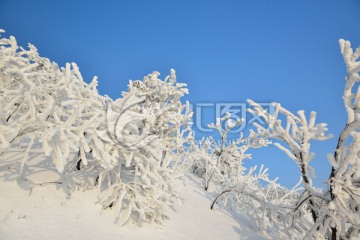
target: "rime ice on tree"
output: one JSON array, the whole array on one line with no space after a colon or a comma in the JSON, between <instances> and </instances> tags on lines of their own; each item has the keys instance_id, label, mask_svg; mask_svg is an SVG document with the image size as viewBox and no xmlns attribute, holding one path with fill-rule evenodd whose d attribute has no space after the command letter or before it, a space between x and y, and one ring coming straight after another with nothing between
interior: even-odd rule
<instances>
[{"instance_id":1,"label":"rime ice on tree","mask_svg":"<svg viewBox=\"0 0 360 240\"><path fill-rule=\"evenodd\" d=\"M123 98L115 100L98 94L96 76L90 84L84 82L76 63L68 64L63 68L45 58L40 57L35 47L29 44L29 51L19 47L14 37L0 39L0 106L2 110L0 117L0 155L16 144L26 146L25 154L19 167L19 180L26 178L26 174L31 174L31 168L25 174L26 163L30 160L29 153L35 145L40 145L44 153L52 161L58 172L62 174L62 185L66 188L75 188L74 184L87 188L97 185L99 189L99 201L105 208L117 206L117 219L122 224L132 218L139 221L151 221L162 222L166 215L166 208L178 195L174 180L184 171L184 158L186 154L186 144L192 137L192 131L188 126L192 113L189 108L189 104L182 104L179 99L188 92L184 84L176 83L175 71L171 70L171 76L162 81L158 79L159 73L155 72L145 77L143 81L129 82L129 92L123 93Z\"/></svg>"}]
</instances>

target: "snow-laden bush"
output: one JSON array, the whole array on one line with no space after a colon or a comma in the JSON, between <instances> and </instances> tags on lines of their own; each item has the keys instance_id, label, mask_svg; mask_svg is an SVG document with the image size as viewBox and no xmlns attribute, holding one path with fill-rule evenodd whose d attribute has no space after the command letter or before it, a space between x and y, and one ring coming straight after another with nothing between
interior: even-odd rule
<instances>
[{"instance_id":1,"label":"snow-laden bush","mask_svg":"<svg viewBox=\"0 0 360 240\"><path fill-rule=\"evenodd\" d=\"M292 239L300 239L300 235L292 227L295 217L292 213L293 207L297 200L302 187L299 186L301 181L291 189L288 189L281 185L276 181L279 179L270 179L268 175L268 169L261 165L260 169L257 172L257 165L251 168L243 174L238 177L236 182L228 182L214 200L210 208L213 209L215 204L221 202L225 205L231 207L232 211L236 211L244 213L249 217L257 228L262 232L272 232L277 234L280 236L292 236Z\"/></svg>"},{"instance_id":2,"label":"snow-laden bush","mask_svg":"<svg viewBox=\"0 0 360 240\"><path fill-rule=\"evenodd\" d=\"M287 235L295 233L291 227L293 220L291 211L298 198L298 194L302 188L299 187L300 183L291 189L287 189L279 184L276 179L270 180L267 171L262 165L257 172L257 165L248 169L244 166L244 159L252 159L249 150L268 146L271 142L258 133L250 129L249 133L245 138L242 132L239 138L232 141L228 142L228 133L235 127L241 124L241 120L235 121L231 120L229 112L222 118L218 118L215 124L209 124L209 127L214 129L220 134L220 140L218 143L211 137L202 140L194 147L191 157L193 159L192 172L203 179L205 190L208 190L211 182L213 186L212 189L217 195L210 208L213 209L215 204L221 202L225 205L230 206L233 211L239 211L247 214L260 231L271 231L275 228L279 232Z\"/></svg>"},{"instance_id":3,"label":"snow-laden bush","mask_svg":"<svg viewBox=\"0 0 360 240\"><path fill-rule=\"evenodd\" d=\"M224 117L216 119L216 123L208 124L209 128L215 129L218 133L220 137L220 141L216 141L213 137L204 138L192 145L191 159L192 161L191 172L203 179L203 186L206 191L212 182L217 190L221 190L224 184L236 182L246 169L243 165L243 160L251 158L251 154L247 153L248 149L267 146L270 143L259 138L252 130L245 139L241 133L239 138L228 142L228 135L231 130L242 123L242 119L238 119L237 121L232 120L230 114L226 113Z\"/></svg>"},{"instance_id":4,"label":"snow-laden bush","mask_svg":"<svg viewBox=\"0 0 360 240\"><path fill-rule=\"evenodd\" d=\"M179 100L187 91L184 84L176 83L175 73L172 69L171 76L162 81L158 79L159 73L155 72L145 77L143 81L130 82L129 91L123 93L123 99L116 100L110 114L116 118L109 117L111 123L106 131L111 133L108 142L113 142L114 146L121 149L122 159L114 168L104 170L100 175L99 184L104 183L108 188L99 195L105 207L111 206L118 202L118 211L124 209L125 216L123 220L127 220L130 212L136 212L140 220L150 219L152 221L162 222L165 204L178 195L174 180L184 172L184 163L187 152L186 147L188 141L192 139L192 131L188 126L192 113L187 102L184 106ZM135 95L140 98L133 103L124 103L123 100L131 98Z\"/></svg>"},{"instance_id":5,"label":"snow-laden bush","mask_svg":"<svg viewBox=\"0 0 360 240\"><path fill-rule=\"evenodd\" d=\"M84 181L79 184L85 187L99 186L99 201L105 208L117 205L117 217L122 224L133 218L137 220L162 222L166 214L165 209L178 194L174 181L183 170L187 142L192 138L191 129L187 126L192 114L188 104L182 104L179 99L188 92L185 84L176 83L175 71L171 70L171 75L164 80L158 79L159 73L155 72L145 77L143 81L130 82L128 92L123 92L123 98L113 100L98 93L96 76L89 84L84 81L75 63L67 63L65 68L59 68L57 64L39 56L36 48L29 44L29 51L17 46L16 38L0 38L0 129L0 156L5 154L11 147L20 143L27 147L19 168L19 181L23 180L31 173L31 169L24 170L29 159L29 153L34 146L39 146L61 174L64 182L59 183L71 187L72 178L76 176Z\"/></svg>"}]
</instances>

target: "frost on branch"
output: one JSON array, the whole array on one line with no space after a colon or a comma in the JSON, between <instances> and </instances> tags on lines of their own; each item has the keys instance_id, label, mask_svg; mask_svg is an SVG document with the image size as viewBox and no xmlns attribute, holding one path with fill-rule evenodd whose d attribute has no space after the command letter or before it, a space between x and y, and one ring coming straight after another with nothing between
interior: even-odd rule
<instances>
[{"instance_id":1,"label":"frost on branch","mask_svg":"<svg viewBox=\"0 0 360 240\"><path fill-rule=\"evenodd\" d=\"M214 205L221 200L226 205L230 205L232 210L246 213L247 215L258 228L261 231L275 232L274 230L281 236L292 236L292 239L296 239L300 236L292 227L294 215L292 213L293 209L302 187L299 187L301 181L291 189L288 189L280 185L277 181L279 179L270 179L268 175L268 169L261 165L260 169L257 172L257 166L251 168L244 174L238 177L237 182L229 182L227 186L220 192L211 205L211 209L213 209Z\"/></svg>"},{"instance_id":2,"label":"frost on branch","mask_svg":"<svg viewBox=\"0 0 360 240\"><path fill-rule=\"evenodd\" d=\"M166 216L166 208L178 195L175 180L184 170L188 142L192 137L192 132L188 125L192 114L188 104L181 104L180 99L188 91L185 84L176 83L175 71L171 70L171 76L163 80L158 79L159 73L155 72L145 77L143 81L130 82L129 91L124 93L122 98L115 100L99 95L96 88L98 83L96 76L90 84L84 81L76 64L68 64L63 68L45 58L40 57L35 46L29 45L28 51L18 46L14 37L0 39L0 109L0 156L5 154L13 147L24 148L24 154L18 166L19 181L32 174L32 168L27 167L33 147L40 148L53 164L62 177L61 183L64 187L73 189L78 185L86 189L97 185L99 190L99 202L106 208L117 207L117 220L122 224L132 218L136 220L162 222ZM46 163L47 167L52 168L51 164Z\"/></svg>"},{"instance_id":3,"label":"frost on branch","mask_svg":"<svg viewBox=\"0 0 360 240\"><path fill-rule=\"evenodd\" d=\"M29 45L29 51L18 47L14 36L9 39L1 38L0 59L0 97L1 111L0 125L5 131L1 131L1 152L5 152L12 142L25 140L29 138L33 140L27 142L41 142L46 155L50 156L59 172L63 172L70 158L71 152L79 150L79 142L87 126L92 125L101 118L100 113L105 110L103 105L104 97L98 95L96 88L96 78L90 85L84 82L75 63L67 64L65 68L59 68L56 63L51 63L48 59L39 57L35 46ZM25 165L26 156L22 164Z\"/></svg>"},{"instance_id":4,"label":"frost on branch","mask_svg":"<svg viewBox=\"0 0 360 240\"><path fill-rule=\"evenodd\" d=\"M113 134L109 137L122 149L120 154L124 161L115 167L101 173L99 179L100 187L102 183L109 187L100 193L100 199L105 208L118 202L117 207L119 213L123 212L124 217L121 223L126 223L129 213L134 211L140 220L148 219L152 221L163 222L165 204L178 195L174 180L183 174L187 153L187 144L192 138L192 130L188 127L192 114L188 103L182 104L179 99L187 92L183 84L176 83L174 70L172 70L171 79L167 78L163 81L158 79L159 73L155 72L145 77L143 81L129 82L129 91L123 93L123 100L131 99L133 95L138 97L136 103L117 101L112 106L113 111L111 115L116 115L112 119L107 131ZM115 179L109 182L109 178Z\"/></svg>"},{"instance_id":5,"label":"frost on branch","mask_svg":"<svg viewBox=\"0 0 360 240\"><path fill-rule=\"evenodd\" d=\"M212 209L218 203L222 202L225 205L231 206L231 210L246 213L251 219L260 231L272 231L274 226L279 233L296 235L291 227L292 221L292 212L301 188L297 185L292 189L287 189L277 183L277 179L271 180L267 174L267 170L262 165L257 173L257 165L247 170L243 165L245 159L250 159L251 157L249 150L268 146L271 142L265 138L261 133L257 133L251 129L249 133L245 138L242 132L239 138L228 143L227 137L229 132L236 126L241 124L240 120L236 121L230 120L230 114L226 113L224 117L218 118L215 124L209 124L209 127L214 129L220 134L220 141L216 142L213 138L202 139L195 149L192 155L194 159L193 172L204 179L205 188L207 191L211 182L217 195L211 207Z\"/></svg>"},{"instance_id":6,"label":"frost on branch","mask_svg":"<svg viewBox=\"0 0 360 240\"><path fill-rule=\"evenodd\" d=\"M281 186L276 179L272 180L268 178L267 170L262 165L257 173L257 165L247 170L243 165L245 159L250 159L252 155L247 152L251 149L268 146L271 142L263 138L261 134L257 134L252 129L246 137L241 133L239 138L228 143L227 137L231 129L241 124L241 120L235 121L231 120L230 116L227 112L224 117L218 118L215 124L210 124L209 127L214 129L220 134L220 139L218 142L211 137L201 139L192 149L191 159L193 159L193 164L191 169L194 174L203 179L205 191L213 190L217 196L214 200L211 209L213 209L216 203L222 203L231 207L232 211L238 211L247 214L255 225L262 231L273 231L275 226L279 234L281 232L286 235L298 235L291 227L292 221L292 209L293 209L301 189L298 184L294 188L289 190Z\"/></svg>"},{"instance_id":7,"label":"frost on branch","mask_svg":"<svg viewBox=\"0 0 360 240\"><path fill-rule=\"evenodd\" d=\"M329 154L328 157L332 167L331 175L329 179L330 191L329 216L332 221L327 221L328 225L331 229L333 238L338 237L350 239L360 239L360 134L359 130L360 124L359 118L360 88L359 86L360 78L359 74L360 70L360 47L354 52L349 41L339 40L340 47L347 69L347 74L343 98L346 111L347 111L348 121L339 136L337 146L333 155Z\"/></svg>"},{"instance_id":8,"label":"frost on branch","mask_svg":"<svg viewBox=\"0 0 360 240\"><path fill-rule=\"evenodd\" d=\"M204 188L206 191L210 187L210 183L214 183L215 187L222 187L229 182L236 182L241 175L244 174L245 167L243 165L243 160L251 158L251 154L248 154L247 151L252 148L257 148L269 145L269 142L259 140L255 135L255 133L251 131L248 137L244 138L242 133L239 138L235 140L229 141L227 137L231 130L242 123L241 118L235 121L230 118L230 114L226 113L224 117L216 119L216 123L208 124L209 128L215 129L220 135L220 140L216 141L211 137L201 139L198 143L193 145L191 157L193 159L192 172L204 180Z\"/></svg>"},{"instance_id":9,"label":"frost on branch","mask_svg":"<svg viewBox=\"0 0 360 240\"><path fill-rule=\"evenodd\" d=\"M359 84L360 78L359 74L360 68L360 48L353 51L349 41L340 40L340 48L346 64L348 74L346 80L343 98L348 120L338 139L338 143L333 155L327 154L332 167L328 183L330 187L329 191L324 194L318 191L312 186L311 176L312 168L308 165L314 155L310 150L310 140L325 140L331 136L325 134L326 130L326 124L315 124L316 113L312 112L308 122L303 111L299 111L297 115L291 113L276 103L274 115L267 113L261 106L250 100L252 107L249 111L263 118L269 125L268 129L256 124L257 132L267 138L279 140L275 145L297 163L301 173L305 189L299 198L293 212L294 216L294 221L292 225L304 238L327 239L360 239L360 175L359 160L360 152L359 113L360 89ZM283 115L286 120L284 126L279 118L279 114ZM311 221L305 216L309 207L311 215Z\"/></svg>"},{"instance_id":10,"label":"frost on branch","mask_svg":"<svg viewBox=\"0 0 360 240\"><path fill-rule=\"evenodd\" d=\"M265 138L274 140L274 145L282 151L297 164L301 174L304 187L304 191L300 196L295 205L293 214L303 216L308 214L307 210L309 207L312 221L300 220L294 219L293 225L301 235L305 235L314 223L318 221L323 214L320 209L324 203L324 197L315 190L312 184L312 177L314 170L309 164L315 154L310 151L311 141L315 140L322 141L331 138L332 135L326 135L327 127L325 123L316 124L316 113L312 111L308 120L306 117L304 111L298 111L296 115L287 110L277 103L274 103L275 111L272 113L267 112L258 104L250 100L247 102L253 107L247 110L261 118L268 124L268 129L255 123L254 124L258 134ZM281 120L285 118L285 123ZM305 209L303 206L309 206ZM308 219L306 217L302 219Z\"/></svg>"}]
</instances>

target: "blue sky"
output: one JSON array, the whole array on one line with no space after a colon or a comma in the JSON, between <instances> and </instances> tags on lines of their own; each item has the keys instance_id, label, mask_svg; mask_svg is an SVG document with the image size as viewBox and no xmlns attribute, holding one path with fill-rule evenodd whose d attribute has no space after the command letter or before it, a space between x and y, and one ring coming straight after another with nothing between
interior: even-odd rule
<instances>
[{"instance_id":1,"label":"blue sky","mask_svg":"<svg viewBox=\"0 0 360 240\"><path fill-rule=\"evenodd\" d=\"M287 0L211 1L164 0L142 1L38 1L0 0L0 28L7 30L6 35L14 35L22 47L31 42L38 48L41 56L49 58L62 66L67 62L76 62L86 80L90 81L94 75L99 77L99 92L116 98L125 90L129 79L139 79L155 70L161 72L164 78L173 67L177 72L178 81L187 83L191 94L185 98L195 106L199 103L243 103L249 98L259 102L278 102L293 112L302 109L308 113L313 110L318 112L318 122L328 122L329 132L338 135L347 120L342 101L342 94L344 86L345 68L338 46L338 39L343 38L351 41L354 47L360 46L360 0L313 0L291 1ZM290 187L298 181L300 175L295 164L282 153L272 147L254 151L253 160L249 160L248 166L263 163L270 168L271 177L280 176L280 182ZM326 142L319 142L312 146L317 155L311 164L315 167L316 177L314 181L317 186L322 186L322 182L328 177L330 167L325 154L333 151L336 145L336 137ZM212 122L211 110L203 119L204 123ZM198 137L206 135L197 130Z\"/></svg>"}]
</instances>

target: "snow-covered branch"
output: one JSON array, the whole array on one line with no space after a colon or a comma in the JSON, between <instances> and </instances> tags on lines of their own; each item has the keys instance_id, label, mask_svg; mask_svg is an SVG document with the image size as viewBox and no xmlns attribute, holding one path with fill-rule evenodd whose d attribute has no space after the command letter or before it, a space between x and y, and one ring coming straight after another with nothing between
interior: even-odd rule
<instances>
[{"instance_id":1,"label":"snow-covered branch","mask_svg":"<svg viewBox=\"0 0 360 240\"><path fill-rule=\"evenodd\" d=\"M259 140L255 133L252 130L247 137L244 137L242 133L241 133L239 138L228 142L228 133L235 127L242 123L241 118L235 121L230 118L230 114L226 113L224 117L216 119L216 123L212 123L207 126L214 129L219 133L220 137L219 141L214 140L212 137L201 139L198 144L193 143L191 157L193 160L192 172L204 179L204 187L207 191L212 181L218 187L228 182L237 182L240 176L244 175L245 168L243 165L243 160L251 158L251 154L247 153L249 149L267 146L270 142Z\"/></svg>"},{"instance_id":2,"label":"snow-covered branch","mask_svg":"<svg viewBox=\"0 0 360 240\"><path fill-rule=\"evenodd\" d=\"M339 40L341 52L343 56L347 69L347 74L343 98L345 108L347 112L348 120L338 139L338 143L333 155L328 154L328 158L332 166L332 169L329 180L331 201L328 205L329 209L329 219L328 224L331 229L333 239L340 237L348 239L355 239L360 238L360 156L360 135L359 130L360 126L359 115L360 88L359 86L360 78L359 74L360 70L360 48L357 48L354 52L349 41Z\"/></svg>"}]
</instances>

